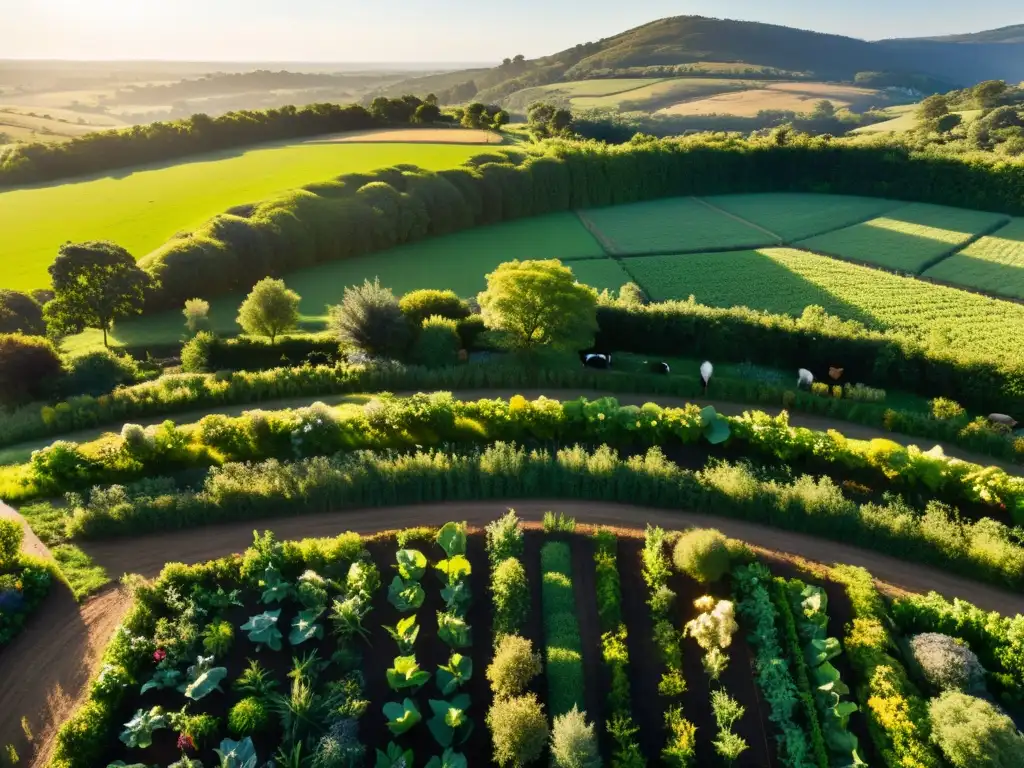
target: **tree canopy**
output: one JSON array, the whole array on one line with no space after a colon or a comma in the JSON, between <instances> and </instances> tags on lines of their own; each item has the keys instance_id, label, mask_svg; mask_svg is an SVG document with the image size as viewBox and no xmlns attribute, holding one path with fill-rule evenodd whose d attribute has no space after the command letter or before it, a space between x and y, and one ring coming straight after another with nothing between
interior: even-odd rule
<instances>
[{"instance_id":1,"label":"tree canopy","mask_svg":"<svg viewBox=\"0 0 1024 768\"><path fill-rule=\"evenodd\" d=\"M256 284L240 307L237 322L247 334L268 336L272 344L278 335L294 328L298 325L300 296L294 291L287 288L283 280L266 278Z\"/></svg>"}]
</instances>

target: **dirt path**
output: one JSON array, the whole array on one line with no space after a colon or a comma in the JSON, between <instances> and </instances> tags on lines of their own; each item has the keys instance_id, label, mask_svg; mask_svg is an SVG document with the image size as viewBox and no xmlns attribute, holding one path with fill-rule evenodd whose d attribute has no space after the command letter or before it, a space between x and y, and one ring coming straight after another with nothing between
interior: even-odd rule
<instances>
[{"instance_id":1,"label":"dirt path","mask_svg":"<svg viewBox=\"0 0 1024 768\"><path fill-rule=\"evenodd\" d=\"M784 552L822 563L844 563L866 567L886 588L916 592L937 591L949 598L962 597L985 609L1011 615L1024 612L1024 596L963 579L945 572L843 544L746 522L710 516L608 503L531 500L502 501L492 500L361 510L233 524L127 539L84 543L82 548L111 573L139 573L150 578L157 575L167 561L196 563L242 551L251 543L254 528L273 530L281 539L336 535L346 530L367 533L387 528L440 524L453 518L478 525L494 520L513 504L522 520L539 521L545 510L556 509L576 517L582 523L641 529L647 522L671 528L690 526L715 527L766 552ZM73 709L129 603L128 598L121 589L110 590L79 607L61 584L20 636L0 656L0 744L14 743L23 756L30 753L20 725L21 716L28 715L37 743L47 745L40 752L45 755L54 725L60 723ZM29 765L45 765L42 757Z\"/></svg>"},{"instance_id":2,"label":"dirt path","mask_svg":"<svg viewBox=\"0 0 1024 768\"><path fill-rule=\"evenodd\" d=\"M614 397L623 405L640 405L652 401L664 407L680 407L689 403L714 406L721 414L736 416L750 410L760 410L775 416L785 410L779 406L683 398L652 394L633 394L577 389L524 389L458 390L452 393L458 400L469 401L483 399L508 398L518 393L532 400L542 395L563 401L585 398ZM131 420L143 426L159 424L170 418L180 425L193 423L210 414L237 416L254 409L277 410L302 407L318 402L334 405L345 403L364 403L374 396L366 394L342 394L255 402ZM884 437L905 446L918 445L926 449L937 444L926 439L895 433L851 422L790 411L790 425L820 431L836 429L849 438L865 440ZM32 451L46 447L58 439L81 443L94 440L109 432L120 432L121 424L115 424L42 439L0 449L0 465L24 462L28 460ZM946 455L985 466L997 466L1014 475L1024 474L1021 466L989 456L968 451L947 443L938 443ZM413 392L398 392L398 396L409 396Z\"/></svg>"}]
</instances>

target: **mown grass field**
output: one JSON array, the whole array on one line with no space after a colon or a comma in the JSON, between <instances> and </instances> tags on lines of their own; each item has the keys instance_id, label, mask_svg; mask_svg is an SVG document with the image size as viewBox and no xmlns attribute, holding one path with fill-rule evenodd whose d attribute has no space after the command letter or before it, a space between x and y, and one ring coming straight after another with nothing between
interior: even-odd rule
<instances>
[{"instance_id":1,"label":"mown grass field","mask_svg":"<svg viewBox=\"0 0 1024 768\"><path fill-rule=\"evenodd\" d=\"M177 232L191 228L234 205L257 201L290 188L352 172L363 172L404 162L430 169L453 168L481 151L481 146L432 143L344 143L302 140L297 142L210 154L160 167L117 170L98 178L0 192L0 217L4 232L0 286L25 291L49 286L48 270L62 242L98 239L114 240L139 258L163 243Z\"/></svg>"},{"instance_id":2,"label":"mown grass field","mask_svg":"<svg viewBox=\"0 0 1024 768\"><path fill-rule=\"evenodd\" d=\"M788 242L807 238L842 227L849 226L906 206L904 202L883 199L836 195L781 193L777 194L760 194L730 195L706 198L708 202L721 209L767 229Z\"/></svg>"},{"instance_id":3,"label":"mown grass field","mask_svg":"<svg viewBox=\"0 0 1024 768\"><path fill-rule=\"evenodd\" d=\"M818 253L875 264L887 268L918 274L980 234L988 232L1009 220L1005 215L923 204L912 204L866 222L801 241L800 245Z\"/></svg>"},{"instance_id":4,"label":"mown grass field","mask_svg":"<svg viewBox=\"0 0 1024 768\"><path fill-rule=\"evenodd\" d=\"M1024 299L1024 219L1017 218L994 234L981 239L954 255L941 261L923 273L925 277L929 277L1013 298Z\"/></svg>"},{"instance_id":5,"label":"mown grass field","mask_svg":"<svg viewBox=\"0 0 1024 768\"><path fill-rule=\"evenodd\" d=\"M880 271L788 248L768 248L755 251L632 258L623 260L628 270L655 300L686 299L692 294L699 303L724 307L744 305L754 309L799 315L807 305L819 305L832 314L862 322L874 328L903 330L922 339L937 337L948 339L952 344L984 349L994 359L1019 360L1024 332L1024 306Z\"/></svg>"},{"instance_id":6,"label":"mown grass field","mask_svg":"<svg viewBox=\"0 0 1024 768\"><path fill-rule=\"evenodd\" d=\"M300 308L304 328L320 331L326 323L326 306L340 303L345 287L377 278L398 295L420 288L452 289L463 296L474 296L486 287L485 275L506 260L559 258L566 261L578 272L580 280L599 288L617 289L629 279L615 261L600 258L596 261L568 261L574 258L604 257L604 251L573 213L561 213L469 230L442 238L427 240L399 247L383 253L329 263L284 275L287 285L303 296ZM116 343L130 346L174 343L183 333L183 320L180 312L164 312L119 323L112 335ZM214 328L220 332L233 334L241 332L235 321L243 295L228 295L211 300L211 316ZM91 348L102 341L99 332L88 331L66 340L65 349L76 351Z\"/></svg>"},{"instance_id":7,"label":"mown grass field","mask_svg":"<svg viewBox=\"0 0 1024 768\"><path fill-rule=\"evenodd\" d=\"M888 108L886 112L894 115L893 119L855 129L852 133L862 135L893 132L900 133L915 130L920 126L920 120L916 114L916 110L919 105L915 104ZM964 123L971 123L981 115L982 110L965 110L955 112L962 117Z\"/></svg>"},{"instance_id":8,"label":"mown grass field","mask_svg":"<svg viewBox=\"0 0 1024 768\"><path fill-rule=\"evenodd\" d=\"M690 251L759 246L778 243L776 237L713 208L694 198L679 197L590 210L585 215L596 227L615 253L626 254L661 253L676 251Z\"/></svg>"}]
</instances>

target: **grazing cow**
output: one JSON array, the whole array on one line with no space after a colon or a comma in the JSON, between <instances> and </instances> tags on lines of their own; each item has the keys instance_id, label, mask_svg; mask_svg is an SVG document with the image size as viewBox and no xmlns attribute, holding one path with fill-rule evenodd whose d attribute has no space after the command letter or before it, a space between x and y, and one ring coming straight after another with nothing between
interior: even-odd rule
<instances>
[{"instance_id":1,"label":"grazing cow","mask_svg":"<svg viewBox=\"0 0 1024 768\"><path fill-rule=\"evenodd\" d=\"M990 423L997 425L1004 426L1011 430L1017 426L1018 422L1009 415L994 413L987 417Z\"/></svg>"},{"instance_id":2,"label":"grazing cow","mask_svg":"<svg viewBox=\"0 0 1024 768\"><path fill-rule=\"evenodd\" d=\"M584 356L583 364L585 367L605 370L611 368L612 362L611 354L597 353L589 353Z\"/></svg>"},{"instance_id":3,"label":"grazing cow","mask_svg":"<svg viewBox=\"0 0 1024 768\"><path fill-rule=\"evenodd\" d=\"M829 375L834 381L838 381L842 376L844 372L844 368L829 367Z\"/></svg>"},{"instance_id":4,"label":"grazing cow","mask_svg":"<svg viewBox=\"0 0 1024 768\"><path fill-rule=\"evenodd\" d=\"M703 391L706 396L709 384L709 383L713 373L713 366L709 361L705 361L700 367L701 378L703 383Z\"/></svg>"},{"instance_id":5,"label":"grazing cow","mask_svg":"<svg viewBox=\"0 0 1024 768\"><path fill-rule=\"evenodd\" d=\"M652 363L645 360L645 365L647 365L650 373L661 374L666 375L670 373L670 366L666 363L662 361Z\"/></svg>"},{"instance_id":6,"label":"grazing cow","mask_svg":"<svg viewBox=\"0 0 1024 768\"><path fill-rule=\"evenodd\" d=\"M814 376L809 370L801 368L798 372L798 388L809 390L814 382Z\"/></svg>"}]
</instances>

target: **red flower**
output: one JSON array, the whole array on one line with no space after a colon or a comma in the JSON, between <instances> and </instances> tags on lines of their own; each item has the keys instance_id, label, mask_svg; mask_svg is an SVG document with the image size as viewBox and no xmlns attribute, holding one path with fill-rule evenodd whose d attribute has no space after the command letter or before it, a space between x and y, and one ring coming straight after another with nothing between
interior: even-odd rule
<instances>
[{"instance_id":1,"label":"red flower","mask_svg":"<svg viewBox=\"0 0 1024 768\"><path fill-rule=\"evenodd\" d=\"M162 649L158 649L153 653L153 657L156 662L162 662L167 656L166 650Z\"/></svg>"},{"instance_id":2,"label":"red flower","mask_svg":"<svg viewBox=\"0 0 1024 768\"><path fill-rule=\"evenodd\" d=\"M177 748L182 751L189 750L195 750L196 748L193 738L189 735L185 733L179 735L177 742Z\"/></svg>"}]
</instances>

